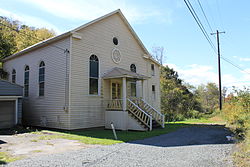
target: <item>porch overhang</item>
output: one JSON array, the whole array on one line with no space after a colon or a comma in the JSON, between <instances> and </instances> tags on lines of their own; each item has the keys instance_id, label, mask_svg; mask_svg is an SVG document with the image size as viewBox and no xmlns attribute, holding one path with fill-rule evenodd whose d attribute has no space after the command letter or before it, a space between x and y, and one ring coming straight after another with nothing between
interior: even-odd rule
<instances>
[{"instance_id":1,"label":"porch overhang","mask_svg":"<svg viewBox=\"0 0 250 167\"><path fill-rule=\"evenodd\" d=\"M104 74L102 77L103 79L107 79L122 78L128 78L140 80L145 80L149 78L150 77L140 74L124 69L118 67L114 67L116 68L113 68L109 71L105 73Z\"/></svg>"}]
</instances>

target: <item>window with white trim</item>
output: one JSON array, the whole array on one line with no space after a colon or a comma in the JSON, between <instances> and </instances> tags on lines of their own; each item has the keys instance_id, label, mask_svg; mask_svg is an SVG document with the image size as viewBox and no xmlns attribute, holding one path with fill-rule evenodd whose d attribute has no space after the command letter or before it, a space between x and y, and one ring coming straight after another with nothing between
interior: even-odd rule
<instances>
[{"instance_id":1,"label":"window with white trim","mask_svg":"<svg viewBox=\"0 0 250 167\"><path fill-rule=\"evenodd\" d=\"M154 64L151 64L151 73L153 77L155 74L155 68Z\"/></svg>"},{"instance_id":2,"label":"window with white trim","mask_svg":"<svg viewBox=\"0 0 250 167\"><path fill-rule=\"evenodd\" d=\"M24 76L24 96L27 97L29 96L29 69L30 71L29 66L27 66L25 67Z\"/></svg>"},{"instance_id":3,"label":"window with white trim","mask_svg":"<svg viewBox=\"0 0 250 167\"><path fill-rule=\"evenodd\" d=\"M91 55L89 61L89 94L92 95L98 95L98 88L99 72L99 61L97 56L95 55Z\"/></svg>"},{"instance_id":4,"label":"window with white trim","mask_svg":"<svg viewBox=\"0 0 250 167\"><path fill-rule=\"evenodd\" d=\"M155 100L156 98L156 96L155 85L152 85L152 99Z\"/></svg>"},{"instance_id":5,"label":"window with white trim","mask_svg":"<svg viewBox=\"0 0 250 167\"><path fill-rule=\"evenodd\" d=\"M16 83L16 70L14 68L12 71L12 83Z\"/></svg>"},{"instance_id":6,"label":"window with white trim","mask_svg":"<svg viewBox=\"0 0 250 167\"><path fill-rule=\"evenodd\" d=\"M42 60L39 65L39 96L44 96L45 86L45 64Z\"/></svg>"}]
</instances>

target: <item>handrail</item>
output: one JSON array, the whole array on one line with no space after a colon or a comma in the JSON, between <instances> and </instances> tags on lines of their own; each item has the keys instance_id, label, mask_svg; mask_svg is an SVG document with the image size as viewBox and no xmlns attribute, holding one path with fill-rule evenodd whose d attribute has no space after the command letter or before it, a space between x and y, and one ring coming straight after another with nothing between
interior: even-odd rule
<instances>
[{"instance_id":1,"label":"handrail","mask_svg":"<svg viewBox=\"0 0 250 167\"><path fill-rule=\"evenodd\" d=\"M150 115L141 109L139 106L129 99L126 100L129 102L128 105L128 110L129 108L129 103L130 103L138 110L145 115L147 116L145 117L142 115L141 117L137 114L132 111L130 111L131 113L135 115L138 119L140 119L141 122L145 124L145 125L149 127L150 131L152 130L152 115ZM146 119L146 117L148 118L150 119ZM144 117L144 121L143 119Z\"/></svg>"},{"instance_id":2,"label":"handrail","mask_svg":"<svg viewBox=\"0 0 250 167\"><path fill-rule=\"evenodd\" d=\"M142 112L149 117L150 117L150 115L144 111L136 104L129 99L126 99L130 102Z\"/></svg>"},{"instance_id":3,"label":"handrail","mask_svg":"<svg viewBox=\"0 0 250 167\"><path fill-rule=\"evenodd\" d=\"M111 100L107 100L107 105L106 109L117 110L122 110L123 106L123 100L121 99L113 99Z\"/></svg>"},{"instance_id":4,"label":"handrail","mask_svg":"<svg viewBox=\"0 0 250 167\"><path fill-rule=\"evenodd\" d=\"M148 103L143 99L140 99L149 106L156 112L160 115L162 116L164 114L161 113Z\"/></svg>"},{"instance_id":5,"label":"handrail","mask_svg":"<svg viewBox=\"0 0 250 167\"><path fill-rule=\"evenodd\" d=\"M165 124L164 119L165 121L165 117L164 114L161 113L148 103L143 99L141 98L130 98L135 101L136 104L137 102L140 108L142 107L143 111L145 109L146 112L151 113L152 113L152 116L155 120L157 122L164 128ZM145 107L146 106L148 106L150 109L147 110ZM142 102L142 106L140 106L140 101Z\"/></svg>"}]
</instances>

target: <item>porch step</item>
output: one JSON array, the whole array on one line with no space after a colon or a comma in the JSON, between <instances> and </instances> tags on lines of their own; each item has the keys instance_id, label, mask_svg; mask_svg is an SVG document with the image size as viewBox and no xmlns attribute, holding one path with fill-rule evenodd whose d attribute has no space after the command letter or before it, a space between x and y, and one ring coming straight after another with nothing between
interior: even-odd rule
<instances>
[{"instance_id":1,"label":"porch step","mask_svg":"<svg viewBox=\"0 0 250 167\"><path fill-rule=\"evenodd\" d=\"M149 104L144 100L142 99L138 99L134 100L135 104L139 106L141 110L142 110L148 114L151 115L154 121L152 121L152 127L160 127L158 126L164 127L164 116L159 112L155 109Z\"/></svg>"},{"instance_id":2,"label":"porch step","mask_svg":"<svg viewBox=\"0 0 250 167\"><path fill-rule=\"evenodd\" d=\"M149 128L145 125L137 118L132 114L130 113L128 113L129 116L135 120L136 120L137 123L143 128L149 130Z\"/></svg>"}]
</instances>

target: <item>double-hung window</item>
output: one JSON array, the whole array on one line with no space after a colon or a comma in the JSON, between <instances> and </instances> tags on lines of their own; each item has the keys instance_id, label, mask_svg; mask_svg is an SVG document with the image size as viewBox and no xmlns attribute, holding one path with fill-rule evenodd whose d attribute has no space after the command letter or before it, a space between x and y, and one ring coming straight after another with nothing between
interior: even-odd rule
<instances>
[{"instance_id":1,"label":"double-hung window","mask_svg":"<svg viewBox=\"0 0 250 167\"><path fill-rule=\"evenodd\" d=\"M91 55L89 61L89 94L92 95L98 95L98 87L99 71L99 61L97 56L95 55Z\"/></svg>"},{"instance_id":2,"label":"double-hung window","mask_svg":"<svg viewBox=\"0 0 250 167\"><path fill-rule=\"evenodd\" d=\"M16 83L16 70L14 68L12 71L12 83Z\"/></svg>"},{"instance_id":3,"label":"double-hung window","mask_svg":"<svg viewBox=\"0 0 250 167\"><path fill-rule=\"evenodd\" d=\"M45 88L45 63L42 61L39 65L39 96L44 96Z\"/></svg>"},{"instance_id":4,"label":"double-hung window","mask_svg":"<svg viewBox=\"0 0 250 167\"><path fill-rule=\"evenodd\" d=\"M27 66L25 67L24 78L24 96L27 97L29 96L29 66Z\"/></svg>"}]
</instances>

